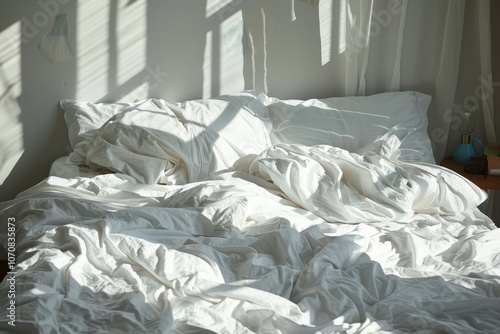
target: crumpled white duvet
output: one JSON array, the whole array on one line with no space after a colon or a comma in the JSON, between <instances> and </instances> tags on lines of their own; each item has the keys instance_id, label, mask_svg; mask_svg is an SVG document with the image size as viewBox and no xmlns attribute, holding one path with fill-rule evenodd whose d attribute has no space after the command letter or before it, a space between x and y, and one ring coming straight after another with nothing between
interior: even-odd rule
<instances>
[{"instance_id":1,"label":"crumpled white duvet","mask_svg":"<svg viewBox=\"0 0 500 334\"><path fill-rule=\"evenodd\" d=\"M295 203L330 222L358 223L391 220L403 220L411 218L414 213L424 213L448 215L462 212L477 206L486 200L486 194L471 182L450 170L436 165L403 163L394 158L399 142L394 136L386 140L375 144L367 155L358 155L336 147L326 146L309 146L282 144L273 146L251 160L236 164L237 169L259 177L274 184L289 198Z\"/></svg>"},{"instance_id":2,"label":"crumpled white duvet","mask_svg":"<svg viewBox=\"0 0 500 334\"><path fill-rule=\"evenodd\" d=\"M15 217L17 245L16 304L16 327L7 324L8 283L5 279L0 286L0 330L16 333L404 333L410 332L495 333L500 325L500 231L472 203L484 199L484 194L450 171L427 165L396 165L385 159L369 161L322 147L311 149L277 146L261 154L238 162L236 171L215 176L208 180L175 186L144 185L125 175L117 174L72 178L51 177L0 207L0 217ZM349 207L346 195L351 200L371 201L364 214ZM376 175L387 175L384 185L366 183ZM312 190L324 183L333 188L315 190L328 197L324 199ZM1 226L1 242L6 245L6 226ZM440 191L432 199L423 187ZM463 198L454 203L451 197L459 190ZM350 171L359 173L359 178L346 176ZM426 200L432 210L424 212ZM454 189L445 182L458 183Z\"/></svg>"}]
</instances>

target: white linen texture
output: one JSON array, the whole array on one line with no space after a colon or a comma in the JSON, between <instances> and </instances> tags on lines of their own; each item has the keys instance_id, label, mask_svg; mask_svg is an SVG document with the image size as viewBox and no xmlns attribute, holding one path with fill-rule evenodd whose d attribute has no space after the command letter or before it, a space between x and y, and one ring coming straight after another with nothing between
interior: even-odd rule
<instances>
[{"instance_id":1,"label":"white linen texture","mask_svg":"<svg viewBox=\"0 0 500 334\"><path fill-rule=\"evenodd\" d=\"M0 285L0 305L10 305L11 275L15 275L16 327L10 326L8 307L0 307L0 332L13 333L336 333L359 334L386 333L496 333L500 325L500 231L477 207L487 199L487 194L457 173L433 164L427 141L425 112L430 98L415 92L388 93L371 97L301 101L276 99L254 92L243 92L216 98L175 103L153 98L128 104L96 104L71 100L62 100L73 152L53 162L49 177L8 202L0 203L0 217L15 217L16 251L15 274L9 273ZM5 249L9 244L9 224L0 224L0 242ZM297 126L313 133L314 126L319 131L312 138L294 131ZM304 109L313 107L310 119ZM378 117L385 122L371 122Z\"/></svg>"},{"instance_id":2,"label":"white linen texture","mask_svg":"<svg viewBox=\"0 0 500 334\"><path fill-rule=\"evenodd\" d=\"M112 117L118 114L134 110L148 100L143 100L132 103L94 103L86 101L64 99L60 101L60 105L64 112L64 116L68 130L68 134L70 145L73 150L70 155L70 161L76 164L86 162L87 150L88 145L97 130ZM186 117L190 119L189 115L196 114L192 119L196 121L196 117L202 117L198 120L207 127L214 126L214 131L220 133L230 133L236 126L233 120L241 125L241 121L235 116L240 110L262 117L266 115L265 107L258 98L258 93L253 91L243 91L236 93L224 95L209 99L193 100L176 103L163 102L176 109L181 106L187 113ZM217 127L219 123L226 125L230 124L233 126ZM266 127L270 128L267 120ZM261 140L266 140L266 136Z\"/></svg>"},{"instance_id":3,"label":"white linen texture","mask_svg":"<svg viewBox=\"0 0 500 334\"><path fill-rule=\"evenodd\" d=\"M363 156L334 147L324 145L310 146L279 144L265 151L254 160L245 171L271 182L279 188L288 199L330 222L364 223L389 220L406 220L416 213L445 214L456 214L476 207L487 199L486 193L471 182L450 170L436 166L431 167L425 164L394 162L391 152L396 152L400 141L394 135L381 143L377 142L374 147L380 149L377 155L372 149L370 154ZM380 153L391 155L383 157Z\"/></svg>"},{"instance_id":4,"label":"white linen texture","mask_svg":"<svg viewBox=\"0 0 500 334\"><path fill-rule=\"evenodd\" d=\"M271 145L263 109L252 107L253 103L260 104L257 99L250 99L249 103L233 103L228 97L228 102L224 99L214 99L206 101L190 101L176 105L160 99L147 99L132 109L115 115L94 134L89 144L86 157L87 164L104 167L116 172L126 173L145 183L162 182L176 184L200 180L206 178L215 172L229 168L239 158L249 154L257 154Z\"/></svg>"},{"instance_id":5,"label":"white linen texture","mask_svg":"<svg viewBox=\"0 0 500 334\"><path fill-rule=\"evenodd\" d=\"M68 178L51 177L7 203L0 205L0 215L17 217L16 307L17 317L15 332L126 332L169 333L204 332L227 333L357 333L425 331L463 333L494 332L500 325L500 265L499 230L475 208L452 215L416 214L406 220L350 224L331 223L286 199L271 185L254 176L240 172L227 172L213 179L181 185L140 184L125 174L109 174L90 177ZM5 279L0 285L0 303L7 305L9 284ZM9 331L7 308L0 310L0 329ZM6 246L7 228L0 226L0 241Z\"/></svg>"},{"instance_id":6,"label":"white linen texture","mask_svg":"<svg viewBox=\"0 0 500 334\"><path fill-rule=\"evenodd\" d=\"M365 96L356 96L334 97L322 99L296 100L281 100L262 93L258 96L267 107L272 124L271 137L273 144L280 143L299 144L311 146L324 144L342 148L352 152L363 154L367 147L380 138L396 135L401 142L400 153L400 160L408 162L420 162L435 163L430 139L427 133L427 110L431 100L431 96L413 91L388 92Z\"/></svg>"}]
</instances>

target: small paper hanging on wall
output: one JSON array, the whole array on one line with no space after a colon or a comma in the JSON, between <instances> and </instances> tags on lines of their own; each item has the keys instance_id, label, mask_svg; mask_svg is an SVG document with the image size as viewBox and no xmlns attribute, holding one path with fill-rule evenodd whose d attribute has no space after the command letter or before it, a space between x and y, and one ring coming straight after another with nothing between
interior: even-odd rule
<instances>
[{"instance_id":1,"label":"small paper hanging on wall","mask_svg":"<svg viewBox=\"0 0 500 334\"><path fill-rule=\"evenodd\" d=\"M39 44L39 50L45 57L49 62L54 63L62 61L67 59L72 58L72 52L69 44L68 37L68 32L67 15L61 14L56 17L54 25L50 34L42 37Z\"/></svg>"}]
</instances>

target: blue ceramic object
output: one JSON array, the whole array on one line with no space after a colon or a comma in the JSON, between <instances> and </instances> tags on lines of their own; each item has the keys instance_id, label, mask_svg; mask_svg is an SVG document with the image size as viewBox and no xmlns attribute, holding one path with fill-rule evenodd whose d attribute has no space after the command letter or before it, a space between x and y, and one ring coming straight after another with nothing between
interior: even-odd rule
<instances>
[{"instance_id":1,"label":"blue ceramic object","mask_svg":"<svg viewBox=\"0 0 500 334\"><path fill-rule=\"evenodd\" d=\"M453 154L453 158L455 162L462 163L469 163L471 158L477 158L482 156L484 151L485 147L483 143L480 139L476 138L471 139L469 135L463 135L461 142L456 148Z\"/></svg>"}]
</instances>

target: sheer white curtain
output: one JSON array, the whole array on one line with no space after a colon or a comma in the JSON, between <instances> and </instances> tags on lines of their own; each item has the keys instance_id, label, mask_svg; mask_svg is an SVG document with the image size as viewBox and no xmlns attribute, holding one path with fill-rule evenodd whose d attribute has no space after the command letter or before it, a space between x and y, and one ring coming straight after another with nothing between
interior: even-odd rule
<instances>
[{"instance_id":1,"label":"sheer white curtain","mask_svg":"<svg viewBox=\"0 0 500 334\"><path fill-rule=\"evenodd\" d=\"M481 72L481 104L484 120L486 142L490 145L496 145L498 144L494 126L495 122L493 103L493 95L488 87L493 87L491 56L490 6L490 0L476 0L475 3L477 11L477 15L479 42L479 52Z\"/></svg>"},{"instance_id":2,"label":"sheer white curtain","mask_svg":"<svg viewBox=\"0 0 500 334\"><path fill-rule=\"evenodd\" d=\"M417 90L433 96L433 101L428 111L429 125L429 133L433 144L435 157L438 162L451 151L447 147L449 134L454 136L453 130L453 110L463 102L456 100L457 83L460 86L459 75L464 67L471 66L460 61L464 52L477 53L478 67L480 71L474 79L481 75L480 86L491 80L491 70L489 24L489 0L360 0L321 0L320 5L320 23L322 18L321 3L330 2L334 13L338 13L338 51L333 55L335 76L343 78L344 95L367 95L385 91ZM496 143L493 126L493 105L492 94L483 94L477 98L483 112L488 143ZM463 44L463 32L475 34L480 45L472 50ZM466 1L475 6L477 20L464 20L467 15L475 15L466 10ZM464 94L476 95L475 91L466 92L463 88Z\"/></svg>"}]
</instances>

